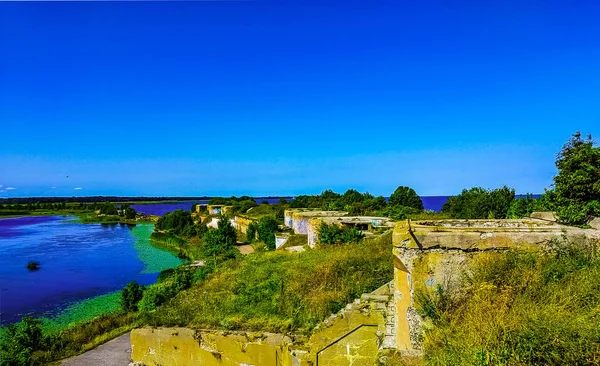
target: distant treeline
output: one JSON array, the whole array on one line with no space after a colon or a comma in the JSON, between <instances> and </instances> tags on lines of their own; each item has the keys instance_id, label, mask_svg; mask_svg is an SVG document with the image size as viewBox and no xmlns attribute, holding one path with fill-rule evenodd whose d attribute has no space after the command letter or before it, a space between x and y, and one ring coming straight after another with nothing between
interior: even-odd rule
<instances>
[{"instance_id":1,"label":"distant treeline","mask_svg":"<svg viewBox=\"0 0 600 366\"><path fill-rule=\"evenodd\" d=\"M132 197L110 196L88 196L86 197L34 197L12 198L0 198L0 204L17 204L40 203L59 203L63 202L70 203L77 203L82 202L86 203L101 202L136 202L159 201L208 201L217 197L206 196L194 197L185 196L173 197ZM281 198L281 196L270 196L266 197L257 197L251 198L259 203L267 199L272 199ZM293 197L282 197L290 200Z\"/></svg>"},{"instance_id":2,"label":"distant treeline","mask_svg":"<svg viewBox=\"0 0 600 366\"><path fill-rule=\"evenodd\" d=\"M0 203L6 204L41 203L55 203L59 202L76 203L82 202L86 203L101 202L132 202L155 201L185 201L208 200L212 197L201 196L203 197L131 197L109 196L88 196L86 197L35 197L13 198L0 198Z\"/></svg>"}]
</instances>

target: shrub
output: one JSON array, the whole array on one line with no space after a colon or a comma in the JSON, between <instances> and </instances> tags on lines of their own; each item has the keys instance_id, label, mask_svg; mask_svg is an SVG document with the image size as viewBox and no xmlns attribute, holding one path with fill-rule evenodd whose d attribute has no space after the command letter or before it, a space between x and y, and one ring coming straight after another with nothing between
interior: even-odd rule
<instances>
[{"instance_id":1,"label":"shrub","mask_svg":"<svg viewBox=\"0 0 600 366\"><path fill-rule=\"evenodd\" d=\"M275 234L278 229L278 221L271 217L264 217L257 221L257 232L259 240L265 243L265 244L269 250L274 250L276 241Z\"/></svg>"},{"instance_id":2,"label":"shrub","mask_svg":"<svg viewBox=\"0 0 600 366\"><path fill-rule=\"evenodd\" d=\"M507 217L510 206L514 198L515 194L514 190L505 186L499 189L489 190L479 187L475 187L468 190L463 190L459 195L450 197L442 207L442 212L450 215L454 218L469 219L502 219Z\"/></svg>"},{"instance_id":3,"label":"shrub","mask_svg":"<svg viewBox=\"0 0 600 366\"><path fill-rule=\"evenodd\" d=\"M138 302L142 299L143 293L143 288L135 281L131 281L122 291L121 295L121 299L122 309L127 312L130 311L138 311L138 306L137 308Z\"/></svg>"},{"instance_id":4,"label":"shrub","mask_svg":"<svg viewBox=\"0 0 600 366\"><path fill-rule=\"evenodd\" d=\"M322 222L319 231L318 235L319 243L324 244L339 244L357 242L364 238L364 235L361 231L354 227L340 227L336 225L328 225L324 222Z\"/></svg>"},{"instance_id":5,"label":"shrub","mask_svg":"<svg viewBox=\"0 0 600 366\"><path fill-rule=\"evenodd\" d=\"M253 222L249 224L249 225L246 232L246 241L250 243L254 241L256 238L256 224L257 223Z\"/></svg>"},{"instance_id":6,"label":"shrub","mask_svg":"<svg viewBox=\"0 0 600 366\"><path fill-rule=\"evenodd\" d=\"M4 330L2 337L2 346L0 349L0 365L4 366L23 365L31 365L31 356L33 352L41 348L44 344L45 340L42 333L42 322L37 319L29 317L24 317L20 322L7 326Z\"/></svg>"},{"instance_id":7,"label":"shrub","mask_svg":"<svg viewBox=\"0 0 600 366\"><path fill-rule=\"evenodd\" d=\"M218 223L218 229L209 229L203 237L203 254L205 258L213 258L215 261L233 258L237 255L238 251L236 247L237 238L235 230L226 216L222 216Z\"/></svg>"}]
</instances>

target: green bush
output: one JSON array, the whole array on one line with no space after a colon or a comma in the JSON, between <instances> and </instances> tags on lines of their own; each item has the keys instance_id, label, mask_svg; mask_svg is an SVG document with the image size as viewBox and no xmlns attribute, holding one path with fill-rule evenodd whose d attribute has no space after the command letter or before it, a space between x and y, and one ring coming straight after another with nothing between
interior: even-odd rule
<instances>
[{"instance_id":1,"label":"green bush","mask_svg":"<svg viewBox=\"0 0 600 366\"><path fill-rule=\"evenodd\" d=\"M246 233L246 241L250 243L252 243L256 238L256 224L257 223L253 222L249 224Z\"/></svg>"},{"instance_id":2,"label":"green bush","mask_svg":"<svg viewBox=\"0 0 600 366\"><path fill-rule=\"evenodd\" d=\"M236 247L237 239L235 230L226 216L222 216L218 222L218 229L209 229L203 237L203 256L208 259L212 257L215 261L228 259L236 257L239 252Z\"/></svg>"},{"instance_id":3,"label":"green bush","mask_svg":"<svg viewBox=\"0 0 600 366\"><path fill-rule=\"evenodd\" d=\"M143 295L138 305L140 312L148 312L153 310L162 304L175 296L181 291L190 287L195 282L203 280L211 270L210 266L197 269L195 267L181 266L174 269L163 271L159 276L157 283L149 286L144 290Z\"/></svg>"},{"instance_id":4,"label":"green bush","mask_svg":"<svg viewBox=\"0 0 600 366\"><path fill-rule=\"evenodd\" d=\"M502 219L507 218L511 204L514 199L515 194L515 190L505 186L499 189L489 190L479 187L475 187L468 190L463 190L459 195L450 197L442 207L442 213L446 213L454 218L467 219Z\"/></svg>"},{"instance_id":5,"label":"green bush","mask_svg":"<svg viewBox=\"0 0 600 366\"><path fill-rule=\"evenodd\" d=\"M258 240L263 241L269 250L274 250L276 241L275 234L278 229L278 221L271 217L264 217L259 219L256 225L257 227Z\"/></svg>"},{"instance_id":6,"label":"green bush","mask_svg":"<svg viewBox=\"0 0 600 366\"><path fill-rule=\"evenodd\" d=\"M122 309L127 312L130 311L138 311L138 303L142 298L144 289L135 281L130 281L122 291L121 295L121 299Z\"/></svg>"},{"instance_id":7,"label":"green bush","mask_svg":"<svg viewBox=\"0 0 600 366\"><path fill-rule=\"evenodd\" d=\"M318 238L320 244L336 244L353 243L358 242L364 238L364 235L361 231L354 227L340 227L336 225L328 225L323 221L319 229Z\"/></svg>"},{"instance_id":8,"label":"green bush","mask_svg":"<svg viewBox=\"0 0 600 366\"><path fill-rule=\"evenodd\" d=\"M25 317L19 322L8 326L4 329L1 340L0 359L0 365L4 366L23 365L31 365L32 361L31 357L33 352L43 347L45 343L45 339L42 333L42 322L37 319L29 317Z\"/></svg>"}]
</instances>

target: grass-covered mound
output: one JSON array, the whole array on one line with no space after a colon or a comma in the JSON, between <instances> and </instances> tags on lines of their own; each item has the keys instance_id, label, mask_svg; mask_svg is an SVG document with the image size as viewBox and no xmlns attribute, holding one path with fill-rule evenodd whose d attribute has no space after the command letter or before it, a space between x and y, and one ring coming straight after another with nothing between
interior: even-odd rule
<instances>
[{"instance_id":1,"label":"grass-covered mound","mask_svg":"<svg viewBox=\"0 0 600 366\"><path fill-rule=\"evenodd\" d=\"M371 291L391 280L393 276L390 232L378 238L360 243L326 247L301 253L265 252L234 261L218 268L206 279L181 292L170 301L145 316L144 322L152 325L257 330L277 332L293 331L298 332L308 331L330 314L337 311L363 293Z\"/></svg>"},{"instance_id":2,"label":"grass-covered mound","mask_svg":"<svg viewBox=\"0 0 600 366\"><path fill-rule=\"evenodd\" d=\"M472 274L465 276L464 288L456 290L439 288L434 294L417 296L417 304L431 324L424 334L423 342L426 364L435 365L600 365L600 257L598 245L580 246L555 242L550 253L543 254L534 252L516 251L491 255L477 262Z\"/></svg>"}]
</instances>

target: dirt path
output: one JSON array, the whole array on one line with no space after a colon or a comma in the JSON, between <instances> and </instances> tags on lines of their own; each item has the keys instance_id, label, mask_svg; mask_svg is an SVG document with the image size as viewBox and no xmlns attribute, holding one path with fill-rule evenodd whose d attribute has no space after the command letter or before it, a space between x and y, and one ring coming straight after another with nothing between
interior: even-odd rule
<instances>
[{"instance_id":1,"label":"dirt path","mask_svg":"<svg viewBox=\"0 0 600 366\"><path fill-rule=\"evenodd\" d=\"M100 365L107 366L126 366L131 362L130 358L131 354L130 333L127 333L83 354L65 360L59 365L64 366L96 366Z\"/></svg>"}]
</instances>

